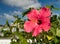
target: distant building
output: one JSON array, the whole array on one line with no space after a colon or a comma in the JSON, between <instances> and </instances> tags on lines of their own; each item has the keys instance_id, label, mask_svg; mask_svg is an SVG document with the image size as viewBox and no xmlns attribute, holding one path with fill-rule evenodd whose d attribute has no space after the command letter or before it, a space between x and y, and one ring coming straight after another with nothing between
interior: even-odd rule
<instances>
[{"instance_id":1,"label":"distant building","mask_svg":"<svg viewBox=\"0 0 60 44\"><path fill-rule=\"evenodd\" d=\"M0 25L0 31L3 27L3 25Z\"/></svg>"},{"instance_id":2,"label":"distant building","mask_svg":"<svg viewBox=\"0 0 60 44\"><path fill-rule=\"evenodd\" d=\"M2 25L0 25L0 28L4 26Z\"/></svg>"}]
</instances>

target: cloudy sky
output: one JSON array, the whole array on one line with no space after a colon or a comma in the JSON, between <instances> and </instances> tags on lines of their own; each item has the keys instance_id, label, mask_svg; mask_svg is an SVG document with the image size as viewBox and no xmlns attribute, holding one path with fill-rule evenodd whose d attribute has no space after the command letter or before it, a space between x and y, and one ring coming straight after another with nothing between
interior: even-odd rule
<instances>
[{"instance_id":1,"label":"cloudy sky","mask_svg":"<svg viewBox=\"0 0 60 44\"><path fill-rule=\"evenodd\" d=\"M11 21L14 21L16 19L12 16L15 15L21 16L21 13L27 9L31 7L37 8L47 5L45 4L49 5L53 5L58 8L60 8L60 0L0 0L0 24L5 24L5 21L8 19L11 24ZM59 14L60 14L60 10L58 11L53 11L54 13Z\"/></svg>"}]
</instances>

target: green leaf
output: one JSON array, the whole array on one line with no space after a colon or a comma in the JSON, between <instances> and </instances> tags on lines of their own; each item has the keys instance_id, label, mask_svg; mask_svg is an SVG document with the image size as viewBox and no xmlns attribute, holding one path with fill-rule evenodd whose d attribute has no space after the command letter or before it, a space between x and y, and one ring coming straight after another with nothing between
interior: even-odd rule
<instances>
[{"instance_id":1,"label":"green leaf","mask_svg":"<svg viewBox=\"0 0 60 44\"><path fill-rule=\"evenodd\" d=\"M51 6L47 5L46 6L47 8L51 8Z\"/></svg>"},{"instance_id":2,"label":"green leaf","mask_svg":"<svg viewBox=\"0 0 60 44\"><path fill-rule=\"evenodd\" d=\"M59 41L55 35L54 40L55 44L59 42Z\"/></svg>"},{"instance_id":3,"label":"green leaf","mask_svg":"<svg viewBox=\"0 0 60 44\"><path fill-rule=\"evenodd\" d=\"M60 20L60 16L58 16L59 21Z\"/></svg>"},{"instance_id":4,"label":"green leaf","mask_svg":"<svg viewBox=\"0 0 60 44\"><path fill-rule=\"evenodd\" d=\"M52 5L47 5L45 6L51 9L58 10L60 10L60 8L57 8Z\"/></svg>"},{"instance_id":5,"label":"green leaf","mask_svg":"<svg viewBox=\"0 0 60 44\"><path fill-rule=\"evenodd\" d=\"M19 44L17 42L13 41L9 44Z\"/></svg>"},{"instance_id":6,"label":"green leaf","mask_svg":"<svg viewBox=\"0 0 60 44\"><path fill-rule=\"evenodd\" d=\"M8 20L6 20L6 24L5 25L6 27L10 27Z\"/></svg>"},{"instance_id":7,"label":"green leaf","mask_svg":"<svg viewBox=\"0 0 60 44\"><path fill-rule=\"evenodd\" d=\"M47 38L48 40L52 40L53 36L51 36L47 35Z\"/></svg>"},{"instance_id":8,"label":"green leaf","mask_svg":"<svg viewBox=\"0 0 60 44\"><path fill-rule=\"evenodd\" d=\"M46 7L51 9L51 10L55 7L52 5L46 5Z\"/></svg>"},{"instance_id":9,"label":"green leaf","mask_svg":"<svg viewBox=\"0 0 60 44\"><path fill-rule=\"evenodd\" d=\"M60 29L57 29L56 34L56 36L60 37Z\"/></svg>"},{"instance_id":10,"label":"green leaf","mask_svg":"<svg viewBox=\"0 0 60 44\"><path fill-rule=\"evenodd\" d=\"M50 30L52 33L52 35L55 35L56 33L56 28L55 30L52 26Z\"/></svg>"},{"instance_id":11,"label":"green leaf","mask_svg":"<svg viewBox=\"0 0 60 44\"><path fill-rule=\"evenodd\" d=\"M52 8L55 10L60 10L59 8Z\"/></svg>"},{"instance_id":12,"label":"green leaf","mask_svg":"<svg viewBox=\"0 0 60 44\"><path fill-rule=\"evenodd\" d=\"M24 38L26 37L24 37L18 32L16 32L16 34L19 38L21 44L28 44L27 41L28 40Z\"/></svg>"},{"instance_id":13,"label":"green leaf","mask_svg":"<svg viewBox=\"0 0 60 44\"><path fill-rule=\"evenodd\" d=\"M53 22L57 20L57 15L53 15L51 18L51 22Z\"/></svg>"}]
</instances>

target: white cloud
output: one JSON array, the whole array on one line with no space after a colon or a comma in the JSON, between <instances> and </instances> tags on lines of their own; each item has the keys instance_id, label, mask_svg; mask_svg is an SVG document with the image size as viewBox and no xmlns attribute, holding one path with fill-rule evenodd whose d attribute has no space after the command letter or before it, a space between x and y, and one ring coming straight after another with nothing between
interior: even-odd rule
<instances>
[{"instance_id":1,"label":"white cloud","mask_svg":"<svg viewBox=\"0 0 60 44\"><path fill-rule=\"evenodd\" d=\"M15 19L12 15L5 13L4 14L4 18L8 19L9 20L15 20Z\"/></svg>"},{"instance_id":2,"label":"white cloud","mask_svg":"<svg viewBox=\"0 0 60 44\"><path fill-rule=\"evenodd\" d=\"M39 2L37 1L39 0L3 0L3 2L7 4L12 6L21 7L25 9L25 8L36 7L34 8L39 7L41 6Z\"/></svg>"},{"instance_id":3,"label":"white cloud","mask_svg":"<svg viewBox=\"0 0 60 44\"><path fill-rule=\"evenodd\" d=\"M14 12L6 13L2 14L5 16L1 16L9 20L13 20L14 22L15 18L14 19L13 15L17 15L21 16L22 12L18 11L12 11Z\"/></svg>"},{"instance_id":4,"label":"white cloud","mask_svg":"<svg viewBox=\"0 0 60 44\"><path fill-rule=\"evenodd\" d=\"M39 3L33 4L32 4L28 6L22 8L27 9L31 7L37 8L40 7L40 4Z\"/></svg>"},{"instance_id":5,"label":"white cloud","mask_svg":"<svg viewBox=\"0 0 60 44\"><path fill-rule=\"evenodd\" d=\"M19 11L12 11L14 12L10 14L13 15L21 15L23 13Z\"/></svg>"}]
</instances>

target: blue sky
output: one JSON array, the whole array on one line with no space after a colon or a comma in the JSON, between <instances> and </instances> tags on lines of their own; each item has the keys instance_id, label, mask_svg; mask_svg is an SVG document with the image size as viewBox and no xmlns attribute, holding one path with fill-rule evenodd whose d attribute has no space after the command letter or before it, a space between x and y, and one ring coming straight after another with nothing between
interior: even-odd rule
<instances>
[{"instance_id":1,"label":"blue sky","mask_svg":"<svg viewBox=\"0 0 60 44\"><path fill-rule=\"evenodd\" d=\"M60 8L60 0L0 0L0 24L5 24L6 20L8 19L11 24L11 21L14 21L16 19L12 16L15 15L21 16L22 12L31 7L38 8L42 6L45 6L46 4L49 5L53 5L57 8ZM54 11L53 10L54 14L60 14L60 10L56 11L58 10Z\"/></svg>"}]
</instances>

